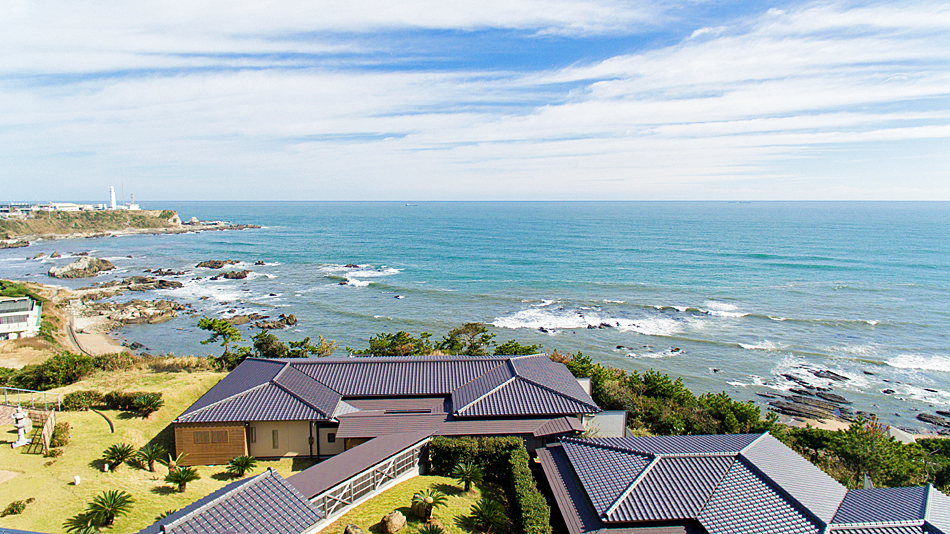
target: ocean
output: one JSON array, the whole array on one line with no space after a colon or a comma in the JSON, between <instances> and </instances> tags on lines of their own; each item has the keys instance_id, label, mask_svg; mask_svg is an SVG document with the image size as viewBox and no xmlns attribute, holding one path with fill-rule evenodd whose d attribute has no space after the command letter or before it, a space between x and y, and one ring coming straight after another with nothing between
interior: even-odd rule
<instances>
[{"instance_id":1,"label":"ocean","mask_svg":"<svg viewBox=\"0 0 950 534\"><path fill-rule=\"evenodd\" d=\"M512 339L572 353L580 351L603 363L630 370L656 369L681 378L696 393L725 391L736 398L765 402L755 393L782 392L798 385L788 377L819 387L829 387L890 424L912 429L927 427L914 419L916 412L950 408L950 204L869 202L571 202L141 202L143 209L176 209L182 217L262 225L262 229L40 242L28 248L0 250L0 277L79 287L91 281L54 280L45 275L50 266L67 264L71 258L27 260L38 252L67 254L85 251L113 262L118 269L95 280L106 281L160 268L186 271L181 289L128 294L120 298L169 298L193 305L201 315L224 316L235 313L296 314L299 324L275 334L285 340L322 335L344 347L366 348L370 336L385 331L432 332L437 339L453 327L472 321L488 324L498 343ZM197 317L183 315L165 324L124 327L116 335L145 344L151 354L217 354L221 348L199 344L206 333L196 328ZM208 280L214 271L194 267L206 259L234 259L254 273L244 280ZM816 377L821 370L831 370L848 380Z\"/></svg>"}]
</instances>

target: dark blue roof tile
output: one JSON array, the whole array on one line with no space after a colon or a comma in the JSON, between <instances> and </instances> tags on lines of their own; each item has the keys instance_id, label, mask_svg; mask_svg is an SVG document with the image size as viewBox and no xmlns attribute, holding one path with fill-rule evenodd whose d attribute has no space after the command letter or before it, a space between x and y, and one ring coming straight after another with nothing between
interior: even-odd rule
<instances>
[{"instance_id":1,"label":"dark blue roof tile","mask_svg":"<svg viewBox=\"0 0 950 534\"><path fill-rule=\"evenodd\" d=\"M742 451L741 456L750 462L756 469L784 491L788 496L796 501L824 523L830 523L847 492L847 488L770 435L766 434Z\"/></svg>"},{"instance_id":2,"label":"dark blue roof tile","mask_svg":"<svg viewBox=\"0 0 950 534\"><path fill-rule=\"evenodd\" d=\"M751 443L762 436L761 434L736 434L732 435L704 435L682 436L660 436L613 438L594 438L589 441L595 444L603 444L610 447L651 455L704 454L736 454Z\"/></svg>"},{"instance_id":3,"label":"dark blue roof tile","mask_svg":"<svg viewBox=\"0 0 950 534\"><path fill-rule=\"evenodd\" d=\"M583 402L575 398L519 378L515 378L477 400L456 413L459 417L514 416L594 413L600 410L593 402Z\"/></svg>"},{"instance_id":4,"label":"dark blue roof tile","mask_svg":"<svg viewBox=\"0 0 950 534\"><path fill-rule=\"evenodd\" d=\"M658 521L695 518L709 498L713 490L729 469L735 458L731 456L701 456L697 457L662 457L604 520L610 522L621 522L650 520Z\"/></svg>"},{"instance_id":5,"label":"dark blue roof tile","mask_svg":"<svg viewBox=\"0 0 950 534\"><path fill-rule=\"evenodd\" d=\"M922 487L856 489L848 491L833 520L833 524L845 524L875 522L924 520L924 516L928 487Z\"/></svg>"},{"instance_id":6,"label":"dark blue roof tile","mask_svg":"<svg viewBox=\"0 0 950 534\"><path fill-rule=\"evenodd\" d=\"M928 491L926 511L926 521L930 530L942 534L950 534L950 498L946 495L932 486L928 485Z\"/></svg>"},{"instance_id":7,"label":"dark blue roof tile","mask_svg":"<svg viewBox=\"0 0 950 534\"><path fill-rule=\"evenodd\" d=\"M271 534L299 534L317 522L323 515L304 496L276 472L269 470L260 475L233 482L140 531L139 534L217 534L225 532Z\"/></svg>"},{"instance_id":8,"label":"dark blue roof tile","mask_svg":"<svg viewBox=\"0 0 950 534\"><path fill-rule=\"evenodd\" d=\"M268 383L196 411L187 412L178 418L177 422L185 423L214 422L273 421L280 420L319 420L324 418L323 414L276 385Z\"/></svg>"},{"instance_id":9,"label":"dark blue roof tile","mask_svg":"<svg viewBox=\"0 0 950 534\"><path fill-rule=\"evenodd\" d=\"M287 365L273 380L274 383L283 388L322 413L325 420L332 417L341 399L341 395L323 384L314 380L291 365Z\"/></svg>"},{"instance_id":10,"label":"dark blue roof tile","mask_svg":"<svg viewBox=\"0 0 950 534\"><path fill-rule=\"evenodd\" d=\"M243 362L221 380L183 413L187 413L195 411L222 400L268 382L276 376L284 366L282 362L271 360L248 359Z\"/></svg>"},{"instance_id":11,"label":"dark blue roof tile","mask_svg":"<svg viewBox=\"0 0 950 534\"><path fill-rule=\"evenodd\" d=\"M703 509L698 519L710 534L817 534L822 530L806 513L788 501L767 481L760 478L740 459L734 463Z\"/></svg>"},{"instance_id":12,"label":"dark blue roof tile","mask_svg":"<svg viewBox=\"0 0 950 534\"><path fill-rule=\"evenodd\" d=\"M639 474L651 463L653 457L615 449L593 446L586 440L562 439L561 443L564 451L590 500L598 514L604 515L610 507L636 479Z\"/></svg>"}]
</instances>

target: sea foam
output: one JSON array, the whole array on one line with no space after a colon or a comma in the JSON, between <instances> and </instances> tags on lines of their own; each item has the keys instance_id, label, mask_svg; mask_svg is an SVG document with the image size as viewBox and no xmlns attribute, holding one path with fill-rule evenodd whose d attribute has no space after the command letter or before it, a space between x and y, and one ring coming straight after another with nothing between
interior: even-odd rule
<instances>
[{"instance_id":1,"label":"sea foam","mask_svg":"<svg viewBox=\"0 0 950 534\"><path fill-rule=\"evenodd\" d=\"M950 357L942 355L901 354L886 361L886 363L894 368L945 372L950 372Z\"/></svg>"}]
</instances>

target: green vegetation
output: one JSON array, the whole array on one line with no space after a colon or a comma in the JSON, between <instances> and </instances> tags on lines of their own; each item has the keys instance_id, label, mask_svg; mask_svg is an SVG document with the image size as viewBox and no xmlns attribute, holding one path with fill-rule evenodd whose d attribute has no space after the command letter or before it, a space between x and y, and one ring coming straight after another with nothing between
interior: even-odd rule
<instances>
[{"instance_id":1,"label":"green vegetation","mask_svg":"<svg viewBox=\"0 0 950 534\"><path fill-rule=\"evenodd\" d=\"M472 517L478 527L488 533L492 533L497 531L503 527L507 519L504 507L496 501L487 498L483 498L472 507Z\"/></svg>"},{"instance_id":2,"label":"green vegetation","mask_svg":"<svg viewBox=\"0 0 950 534\"><path fill-rule=\"evenodd\" d=\"M164 481L177 486L179 492L185 492L188 483L195 482L201 478L197 470L193 467L177 467L177 469L171 471L165 476Z\"/></svg>"},{"instance_id":3,"label":"green vegetation","mask_svg":"<svg viewBox=\"0 0 950 534\"><path fill-rule=\"evenodd\" d=\"M244 477L246 473L251 471L256 467L257 463L256 459L254 457L247 455L240 455L231 459L228 463L226 470L228 473L237 478Z\"/></svg>"},{"instance_id":4,"label":"green vegetation","mask_svg":"<svg viewBox=\"0 0 950 534\"><path fill-rule=\"evenodd\" d=\"M759 408L751 402L734 401L725 393L714 394L706 393L697 398L683 383L680 378L673 380L667 375L651 369L641 375L636 371L630 372L602 365L579 353L571 357L555 352L550 355L553 360L563 362L575 377L589 377L591 381L591 393L594 400L603 410L625 410L628 415L628 426L660 435L757 433L769 430L777 419L776 414L770 414L763 420Z\"/></svg>"},{"instance_id":5,"label":"green vegetation","mask_svg":"<svg viewBox=\"0 0 950 534\"><path fill-rule=\"evenodd\" d=\"M27 296L40 303L46 303L50 301L29 289L26 285L6 280L0 280L0 296L5 297L20 297Z\"/></svg>"},{"instance_id":6,"label":"green vegetation","mask_svg":"<svg viewBox=\"0 0 950 534\"><path fill-rule=\"evenodd\" d=\"M94 369L91 358L84 355L78 355L66 352L61 352L52 356L42 363L27 365L20 369L6 375L3 385L26 389L43 391L68 385L76 382L88 376Z\"/></svg>"},{"instance_id":7,"label":"green vegetation","mask_svg":"<svg viewBox=\"0 0 950 534\"><path fill-rule=\"evenodd\" d=\"M69 444L71 427L69 422L59 422L55 424L50 440L49 446L53 448L64 447Z\"/></svg>"},{"instance_id":8,"label":"green vegetation","mask_svg":"<svg viewBox=\"0 0 950 534\"><path fill-rule=\"evenodd\" d=\"M149 472L155 472L155 463L159 461L167 455L168 453L167 449L161 444L155 443L149 443L139 449L139 450L136 454L136 458L142 465L147 466Z\"/></svg>"},{"instance_id":9,"label":"green vegetation","mask_svg":"<svg viewBox=\"0 0 950 534\"><path fill-rule=\"evenodd\" d=\"M229 345L243 340L242 336L236 327L229 322L223 319L214 319L206 316L199 319L198 328L211 332L210 336L207 340L201 341L201 344L209 344L220 343L225 351L220 357L216 358L221 368L228 370L234 369L239 363L245 359L250 352L250 348L240 346L235 354L230 351Z\"/></svg>"},{"instance_id":10,"label":"green vegetation","mask_svg":"<svg viewBox=\"0 0 950 534\"><path fill-rule=\"evenodd\" d=\"M135 397L133 404L134 408L143 414L143 417L147 417L160 409L164 406L164 401L161 393L144 393Z\"/></svg>"},{"instance_id":11,"label":"green vegetation","mask_svg":"<svg viewBox=\"0 0 950 534\"><path fill-rule=\"evenodd\" d=\"M414 494L411 503L411 509L414 514L425 522L431 522L432 514L435 509L447 506L448 502L448 498L445 494L438 490L432 489L424 489Z\"/></svg>"},{"instance_id":12,"label":"green vegetation","mask_svg":"<svg viewBox=\"0 0 950 534\"><path fill-rule=\"evenodd\" d=\"M537 487L529 466L530 459L521 439L516 437L494 437L477 440L473 438L449 438L436 436L429 442L429 459L430 467L435 474L451 473L459 463L471 462L481 467L487 479L503 484L509 497L509 517L517 518L525 534L551 534L550 507Z\"/></svg>"},{"instance_id":13,"label":"green vegetation","mask_svg":"<svg viewBox=\"0 0 950 534\"><path fill-rule=\"evenodd\" d=\"M109 465L110 470L116 470L123 464L134 456L136 452L135 448L131 444L125 443L119 443L109 446L103 453L102 459Z\"/></svg>"},{"instance_id":14,"label":"green vegetation","mask_svg":"<svg viewBox=\"0 0 950 534\"><path fill-rule=\"evenodd\" d=\"M312 345L310 336L298 341L290 341L289 346L280 341L275 335L265 330L252 337L255 357L266 358L302 358L330 356L336 349L337 345L335 341L327 341L322 336L318 336L319 340L317 345Z\"/></svg>"},{"instance_id":15,"label":"green vegetation","mask_svg":"<svg viewBox=\"0 0 950 534\"><path fill-rule=\"evenodd\" d=\"M513 339L497 346L493 340L496 335L488 333L488 329L483 323L471 322L450 330L440 341L434 344L430 341L432 334L423 331L417 338L405 331L393 333L380 333L369 338L369 348L346 349L350 354L380 356L409 356L439 354L456 354L474 356L491 355L490 349L494 347L493 355L524 355L537 354L542 351L541 345L523 345Z\"/></svg>"},{"instance_id":16,"label":"green vegetation","mask_svg":"<svg viewBox=\"0 0 950 534\"><path fill-rule=\"evenodd\" d=\"M460 484L463 484L463 489L467 492L471 490L473 484L479 484L483 481L484 475L482 468L474 463L463 462L456 465L451 474Z\"/></svg>"},{"instance_id":17,"label":"green vegetation","mask_svg":"<svg viewBox=\"0 0 950 534\"><path fill-rule=\"evenodd\" d=\"M124 491L118 490L110 490L102 493L94 498L87 507L87 512L91 518L96 524L107 527L113 524L117 516L125 516L130 512L134 500L131 495Z\"/></svg>"},{"instance_id":18,"label":"green vegetation","mask_svg":"<svg viewBox=\"0 0 950 534\"><path fill-rule=\"evenodd\" d=\"M471 493L460 492L454 485L454 480L446 477L426 475L415 477L389 488L371 499L349 511L335 522L325 527L322 532L340 534L348 523L356 524L369 534L385 534L380 520L383 516L397 509L407 518L407 526L400 533L414 534L427 526L439 527L447 534L477 534L481 532L471 519L471 508L483 497L502 502L506 497L495 484L486 484L476 486ZM413 495L428 490L440 490L447 496L447 505L433 510L432 523L425 523L411 511L410 506Z\"/></svg>"},{"instance_id":19,"label":"green vegetation","mask_svg":"<svg viewBox=\"0 0 950 534\"><path fill-rule=\"evenodd\" d=\"M35 498L29 498L25 500L17 500L10 503L8 505L1 513L0 511L0 517L5 517L11 515L18 515L23 513L26 509L27 505L35 501Z\"/></svg>"},{"instance_id":20,"label":"green vegetation","mask_svg":"<svg viewBox=\"0 0 950 534\"><path fill-rule=\"evenodd\" d=\"M65 212L55 212L46 213L31 219L0 219L0 235L7 239L19 236L46 235L69 235L79 233L94 233L132 229L146 229L171 228L177 225L171 221L178 215L175 211L165 210L160 212L145 210L140 211L99 210L95 211Z\"/></svg>"}]
</instances>

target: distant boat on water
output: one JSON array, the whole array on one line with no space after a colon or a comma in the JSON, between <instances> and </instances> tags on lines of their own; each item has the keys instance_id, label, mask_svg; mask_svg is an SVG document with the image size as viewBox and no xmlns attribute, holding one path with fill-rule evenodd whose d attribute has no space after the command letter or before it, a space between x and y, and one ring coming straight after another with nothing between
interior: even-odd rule
<instances>
[{"instance_id":1,"label":"distant boat on water","mask_svg":"<svg viewBox=\"0 0 950 534\"><path fill-rule=\"evenodd\" d=\"M416 206L419 204L411 203L406 203L406 206Z\"/></svg>"}]
</instances>

